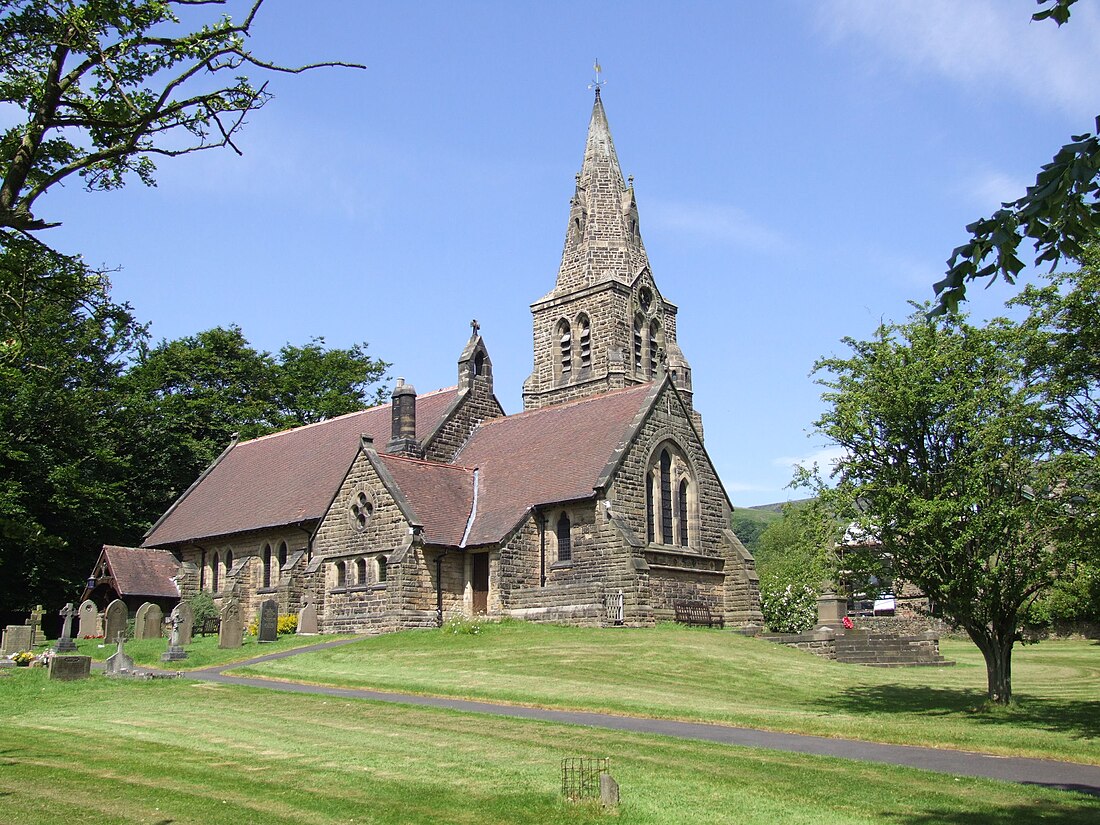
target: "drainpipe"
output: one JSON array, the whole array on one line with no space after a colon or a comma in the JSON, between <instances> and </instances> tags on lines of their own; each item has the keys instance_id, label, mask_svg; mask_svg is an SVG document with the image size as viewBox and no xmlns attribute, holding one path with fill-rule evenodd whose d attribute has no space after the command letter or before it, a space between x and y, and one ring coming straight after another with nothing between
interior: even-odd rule
<instances>
[{"instance_id":1,"label":"drainpipe","mask_svg":"<svg viewBox=\"0 0 1100 825\"><path fill-rule=\"evenodd\" d=\"M307 538L306 557L308 563L312 558L312 541L314 534L314 532L305 528L300 525L295 525L295 527L306 534Z\"/></svg>"},{"instance_id":2,"label":"drainpipe","mask_svg":"<svg viewBox=\"0 0 1100 825\"><path fill-rule=\"evenodd\" d=\"M450 549L446 549L438 555L435 561L436 567L436 590L437 612L437 627L443 627L443 600L442 577L442 563L444 558L448 553Z\"/></svg>"},{"instance_id":3,"label":"drainpipe","mask_svg":"<svg viewBox=\"0 0 1100 825\"><path fill-rule=\"evenodd\" d=\"M538 520L540 535L540 587L545 587L546 583L546 519L544 514L540 509L536 508L536 515Z\"/></svg>"}]
</instances>

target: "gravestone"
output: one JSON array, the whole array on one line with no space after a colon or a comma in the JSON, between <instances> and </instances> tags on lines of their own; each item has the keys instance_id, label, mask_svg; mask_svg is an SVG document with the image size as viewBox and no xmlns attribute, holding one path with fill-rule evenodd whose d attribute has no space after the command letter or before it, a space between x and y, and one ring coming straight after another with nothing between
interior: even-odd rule
<instances>
[{"instance_id":1,"label":"gravestone","mask_svg":"<svg viewBox=\"0 0 1100 825\"><path fill-rule=\"evenodd\" d=\"M79 612L79 627L77 635L80 638L95 637L100 635L99 620L99 613L95 603L90 600L86 600L80 605Z\"/></svg>"},{"instance_id":2,"label":"gravestone","mask_svg":"<svg viewBox=\"0 0 1100 825\"><path fill-rule=\"evenodd\" d=\"M183 647L191 644L192 640L194 625L194 613L190 604L186 601L182 601L176 605L172 613L178 613L180 618L179 643Z\"/></svg>"},{"instance_id":3,"label":"gravestone","mask_svg":"<svg viewBox=\"0 0 1100 825\"><path fill-rule=\"evenodd\" d=\"M127 629L127 624L129 616L127 607L121 599L116 599L109 604L104 612L104 638L110 642L116 641L120 633L125 637Z\"/></svg>"},{"instance_id":4,"label":"gravestone","mask_svg":"<svg viewBox=\"0 0 1100 825\"><path fill-rule=\"evenodd\" d=\"M180 630L183 620L179 611L179 605L170 613L169 622L171 629L169 644L167 650L161 657L162 661L168 662L181 660L187 658L187 654L180 642Z\"/></svg>"},{"instance_id":5,"label":"gravestone","mask_svg":"<svg viewBox=\"0 0 1100 825\"><path fill-rule=\"evenodd\" d=\"M235 598L228 598L223 606L220 615L219 648L234 648L241 647L243 642L242 635L242 627L240 606Z\"/></svg>"},{"instance_id":6,"label":"gravestone","mask_svg":"<svg viewBox=\"0 0 1100 825\"><path fill-rule=\"evenodd\" d=\"M603 807L608 808L613 808L618 806L620 801L620 792L618 782L608 773L601 773L599 778L600 780L600 800Z\"/></svg>"},{"instance_id":7,"label":"gravestone","mask_svg":"<svg viewBox=\"0 0 1100 825\"><path fill-rule=\"evenodd\" d=\"M31 642L32 646L40 642L44 642L46 638L42 625L43 619L45 612L41 604L38 604L35 609L31 611L27 624L32 628L31 637Z\"/></svg>"},{"instance_id":8,"label":"gravestone","mask_svg":"<svg viewBox=\"0 0 1100 825\"><path fill-rule=\"evenodd\" d=\"M116 639L117 647L116 652L106 659L104 675L113 676L128 675L134 671L134 661L124 652L124 642L125 638L124 633L120 633Z\"/></svg>"},{"instance_id":9,"label":"gravestone","mask_svg":"<svg viewBox=\"0 0 1100 825\"><path fill-rule=\"evenodd\" d=\"M134 640L162 638L163 633L163 613L159 605L147 602L140 606L135 617Z\"/></svg>"},{"instance_id":10,"label":"gravestone","mask_svg":"<svg viewBox=\"0 0 1100 825\"><path fill-rule=\"evenodd\" d=\"M53 680L70 681L89 678L90 674L91 657L79 655L73 656L55 656L50 657L48 669L48 679Z\"/></svg>"},{"instance_id":11,"label":"gravestone","mask_svg":"<svg viewBox=\"0 0 1100 825\"><path fill-rule=\"evenodd\" d=\"M314 635L318 633L318 627L317 612L312 594L306 593L303 597L303 606L298 615L297 634L304 635Z\"/></svg>"},{"instance_id":12,"label":"gravestone","mask_svg":"<svg viewBox=\"0 0 1100 825\"><path fill-rule=\"evenodd\" d=\"M278 633L277 629L278 625L278 607L274 600L269 599L261 602L258 626L258 642L263 643L276 641Z\"/></svg>"},{"instance_id":13,"label":"gravestone","mask_svg":"<svg viewBox=\"0 0 1100 825\"><path fill-rule=\"evenodd\" d=\"M67 603L62 609L59 614L62 619L62 628L61 635L53 648L56 653L68 653L77 651L77 646L72 637L72 619L76 612L72 603ZM54 678L51 674L50 678Z\"/></svg>"},{"instance_id":14,"label":"gravestone","mask_svg":"<svg viewBox=\"0 0 1100 825\"><path fill-rule=\"evenodd\" d=\"M28 625L10 625L4 630L2 641L0 641L0 656L5 656L32 648L32 627Z\"/></svg>"}]
</instances>

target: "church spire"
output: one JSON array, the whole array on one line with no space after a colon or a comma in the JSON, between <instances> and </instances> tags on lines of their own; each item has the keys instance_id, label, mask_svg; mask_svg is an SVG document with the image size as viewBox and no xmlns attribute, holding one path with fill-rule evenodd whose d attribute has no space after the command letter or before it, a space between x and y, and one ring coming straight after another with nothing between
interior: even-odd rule
<instances>
[{"instance_id":1,"label":"church spire","mask_svg":"<svg viewBox=\"0 0 1100 825\"><path fill-rule=\"evenodd\" d=\"M570 203L569 222L555 291L570 290L611 280L630 285L642 270L648 268L648 260L641 239L632 179L629 185L624 181L601 96L597 70L594 100L581 171L576 175L576 188Z\"/></svg>"}]
</instances>

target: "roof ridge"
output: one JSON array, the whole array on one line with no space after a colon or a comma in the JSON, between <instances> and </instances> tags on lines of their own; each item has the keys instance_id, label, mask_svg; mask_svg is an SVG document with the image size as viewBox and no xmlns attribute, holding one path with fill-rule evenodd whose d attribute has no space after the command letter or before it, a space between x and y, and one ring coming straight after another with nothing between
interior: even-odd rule
<instances>
[{"instance_id":1,"label":"roof ridge","mask_svg":"<svg viewBox=\"0 0 1100 825\"><path fill-rule=\"evenodd\" d=\"M481 428L503 422L514 420L523 417L530 417L536 414L559 410L579 406L583 404L595 402L608 397L633 392L651 389L653 382L646 383L612 390L534 409L482 421L477 427Z\"/></svg>"},{"instance_id":2,"label":"roof ridge","mask_svg":"<svg viewBox=\"0 0 1100 825\"><path fill-rule=\"evenodd\" d=\"M361 415L390 406L389 401L363 409L354 411L323 420L285 429L240 442L237 446L244 446L292 433ZM431 391L417 396L418 401L425 398L439 395L443 393L458 390L457 385Z\"/></svg>"},{"instance_id":3,"label":"roof ridge","mask_svg":"<svg viewBox=\"0 0 1100 825\"><path fill-rule=\"evenodd\" d=\"M469 472L474 472L477 468L457 464L453 462L441 462L407 456L394 455L383 453L378 453L379 458L389 461L405 462L443 468L454 469Z\"/></svg>"}]
</instances>

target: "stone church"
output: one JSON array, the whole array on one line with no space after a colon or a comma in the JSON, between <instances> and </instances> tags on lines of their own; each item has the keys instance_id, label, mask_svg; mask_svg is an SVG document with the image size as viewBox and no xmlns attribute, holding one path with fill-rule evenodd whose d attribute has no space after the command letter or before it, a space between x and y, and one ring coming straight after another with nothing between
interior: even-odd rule
<instances>
[{"instance_id":1,"label":"stone church","mask_svg":"<svg viewBox=\"0 0 1100 825\"><path fill-rule=\"evenodd\" d=\"M533 371L523 386L524 412L506 416L494 393L491 355L476 325L458 360L456 386L422 395L399 378L390 404L229 446L150 529L142 547L171 553L178 563L172 584L184 599L204 589L218 601L233 593L248 617L270 598L283 614L298 611L307 593L316 605L322 632L377 632L436 625L451 615L508 617L579 624L643 626L672 617L675 601L702 601L731 628L761 624L755 561L729 528L730 502L704 446L701 416L693 409L691 368L677 343L677 309L658 289L643 245L633 183L624 181L597 87L581 168L569 209L563 254L554 289L533 303Z\"/></svg>"}]
</instances>

